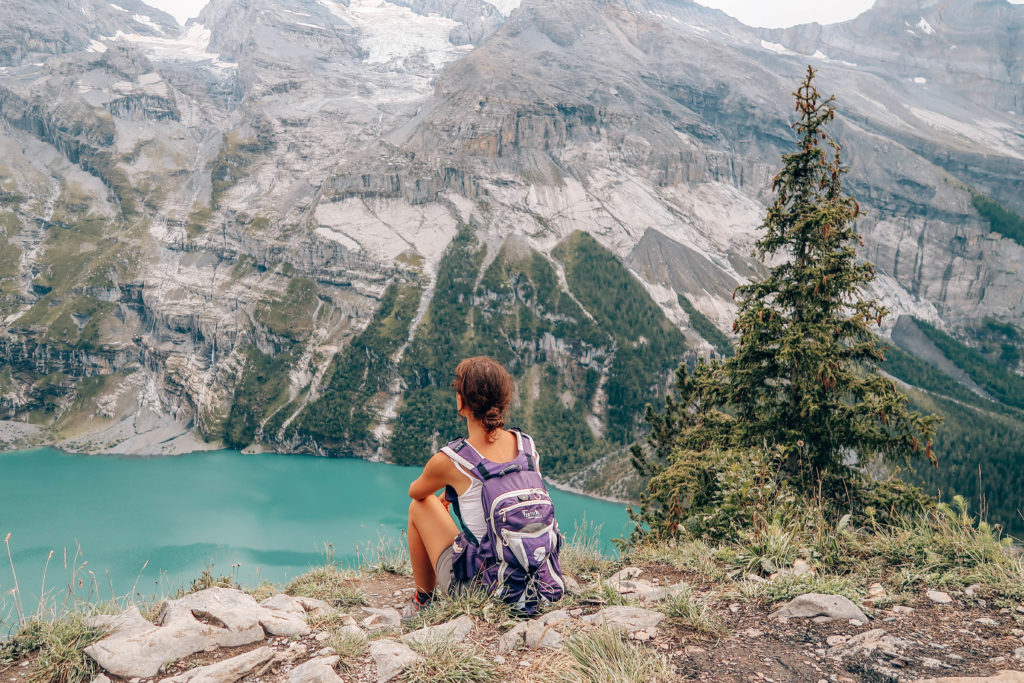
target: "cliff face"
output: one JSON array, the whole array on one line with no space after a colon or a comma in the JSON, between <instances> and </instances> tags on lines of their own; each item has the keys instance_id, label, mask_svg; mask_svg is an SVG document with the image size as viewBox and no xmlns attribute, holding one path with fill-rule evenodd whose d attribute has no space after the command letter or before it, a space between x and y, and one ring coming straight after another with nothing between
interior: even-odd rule
<instances>
[{"instance_id":1,"label":"cliff face","mask_svg":"<svg viewBox=\"0 0 1024 683\"><path fill-rule=\"evenodd\" d=\"M520 421L542 431L557 417L576 426L563 466L574 472L620 446L675 361L712 352L678 297L726 331L732 321L732 289L759 271L749 252L781 156L792 143L790 93L808 63L818 68L820 89L838 94L841 117L834 128L852 171L848 179L864 210L865 255L880 267L876 291L893 308L962 332L988 316L1019 325L1024 317L1024 246L991 230L972 205L972 191L1024 213L1020 7L1003 2L882 3L850 23L757 31L691 2L484 2L480 0L215 0L186 27L138 3L90 1L80 8L5 3L0 12L0 314L3 319L0 417L49 424L51 437L75 448L144 451L195 448L194 432L239 445L259 441L283 448L412 459L434 435L431 393L456 355L484 350L509 362L521 383ZM603 296L614 283L647 316L635 319ZM340 432L323 426L332 410L352 418ZM448 357L425 355L440 335L449 335Z\"/></svg>"}]
</instances>

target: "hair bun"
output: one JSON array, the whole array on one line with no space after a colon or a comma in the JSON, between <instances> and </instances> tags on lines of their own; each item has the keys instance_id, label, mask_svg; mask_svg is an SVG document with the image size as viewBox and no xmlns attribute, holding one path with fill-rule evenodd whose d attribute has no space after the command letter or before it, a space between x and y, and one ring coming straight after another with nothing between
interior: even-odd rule
<instances>
[{"instance_id":1,"label":"hair bun","mask_svg":"<svg viewBox=\"0 0 1024 683\"><path fill-rule=\"evenodd\" d=\"M491 406L486 412L481 421L486 430L489 432L504 426L503 412L498 406Z\"/></svg>"}]
</instances>

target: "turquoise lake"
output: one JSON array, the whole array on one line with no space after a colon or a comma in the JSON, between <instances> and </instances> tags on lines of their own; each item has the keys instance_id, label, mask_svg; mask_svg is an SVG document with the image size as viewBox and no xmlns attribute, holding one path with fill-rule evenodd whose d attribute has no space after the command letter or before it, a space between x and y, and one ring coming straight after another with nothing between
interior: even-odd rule
<instances>
[{"instance_id":1,"label":"turquoise lake","mask_svg":"<svg viewBox=\"0 0 1024 683\"><path fill-rule=\"evenodd\" d=\"M408 504L407 487L420 469L359 460L221 451L157 458L70 455L52 449L0 453L0 540L10 532L10 548L26 611L32 611L39 600L47 556L53 550L44 585L51 599L64 593L73 579L82 579L83 596L91 585L98 586L102 600L135 592L144 596L165 594L189 583L210 564L216 574L234 574L242 585L255 585L265 580L282 583L325 560L325 547L330 544L337 562L353 568L382 537L403 549ZM612 538L628 535L630 525L623 505L551 489L559 524L568 537L585 521L606 550L613 551ZM0 623L10 614L13 577L4 548L0 548ZM73 574L77 547L85 567Z\"/></svg>"}]
</instances>

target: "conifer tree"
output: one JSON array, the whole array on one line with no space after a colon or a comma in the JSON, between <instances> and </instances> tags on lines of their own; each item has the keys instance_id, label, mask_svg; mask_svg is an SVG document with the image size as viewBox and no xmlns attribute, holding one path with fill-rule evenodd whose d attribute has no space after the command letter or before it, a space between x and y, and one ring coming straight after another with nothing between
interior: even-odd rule
<instances>
[{"instance_id":1,"label":"conifer tree","mask_svg":"<svg viewBox=\"0 0 1024 683\"><path fill-rule=\"evenodd\" d=\"M843 191L840 147L824 130L835 117L834 98L823 99L813 84L815 71L808 66L806 77L794 95L799 119L793 126L799 138L797 151L783 156L783 169L773 178L774 203L767 209L755 255L774 264L764 279L736 289L739 307L733 330L739 334L734 357L700 365L692 375L682 367L677 374L676 399L669 398L664 413L647 412L652 429L646 450L634 446L634 464L642 474L653 475L675 460L685 459L691 469L699 454L714 450L768 447L778 454L779 477L806 493L847 498L862 476L860 465L881 458L905 462L918 455L936 461L930 445L937 418L908 410L908 399L876 367L885 357L872 328L880 326L887 309L865 295L864 287L876 276L872 265L857 260L857 246L862 244L853 224L860 211L855 199ZM678 490L664 489L664 478L654 478L646 504L663 510L679 508Z\"/></svg>"}]
</instances>

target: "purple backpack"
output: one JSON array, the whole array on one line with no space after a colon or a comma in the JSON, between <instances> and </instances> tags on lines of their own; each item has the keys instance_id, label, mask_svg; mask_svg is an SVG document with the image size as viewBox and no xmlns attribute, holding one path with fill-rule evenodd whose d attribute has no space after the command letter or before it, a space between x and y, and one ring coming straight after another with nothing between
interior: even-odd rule
<instances>
[{"instance_id":1,"label":"purple backpack","mask_svg":"<svg viewBox=\"0 0 1024 683\"><path fill-rule=\"evenodd\" d=\"M560 599L565 591L559 564L559 552L562 540L554 514L554 506L541 476L532 438L516 430L511 430L517 438L518 452L512 462L498 463L484 458L464 439L453 441L440 450L482 482L481 498L487 530L483 538L475 538L466 526L453 543L452 560L454 579L460 582L479 581L494 595L527 614L535 613L539 604ZM462 517L454 491L447 491L447 495L461 523Z\"/></svg>"}]
</instances>

